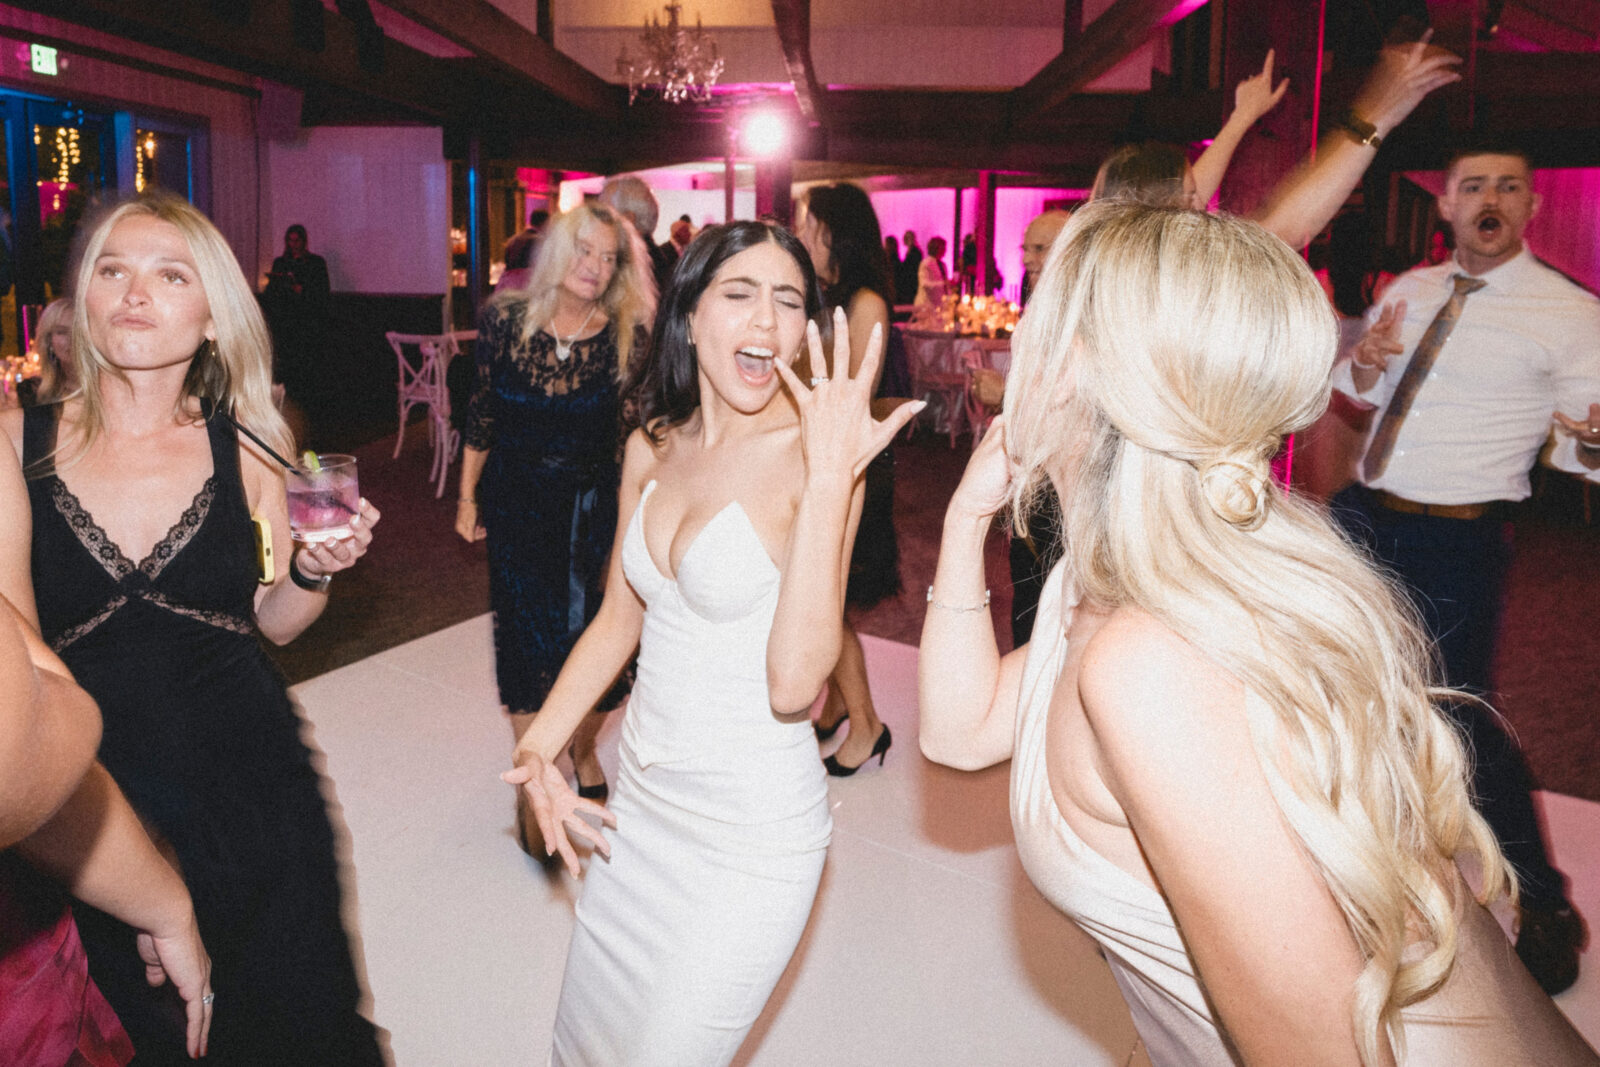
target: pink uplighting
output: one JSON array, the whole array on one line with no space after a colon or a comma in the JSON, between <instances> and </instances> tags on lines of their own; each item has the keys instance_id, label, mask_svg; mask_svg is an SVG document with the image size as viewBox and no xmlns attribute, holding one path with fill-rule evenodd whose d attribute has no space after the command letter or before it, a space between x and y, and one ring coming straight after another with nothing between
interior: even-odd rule
<instances>
[{"instance_id":1,"label":"pink uplighting","mask_svg":"<svg viewBox=\"0 0 1600 1067\"><path fill-rule=\"evenodd\" d=\"M994 255L1002 277L1001 294L1010 300L1018 298L1023 272L1021 247L1024 229L1033 218L1052 206L1086 198L1089 190L1056 188L1006 187L996 189ZM884 234L900 238L907 229L915 231L924 251L931 236L940 235L950 244L945 257L946 269L952 269L959 253L959 240L954 237L955 190L947 188L874 192L870 194ZM961 235L976 232L976 188L962 189ZM897 299L909 304L911 298L903 293Z\"/></svg>"}]
</instances>

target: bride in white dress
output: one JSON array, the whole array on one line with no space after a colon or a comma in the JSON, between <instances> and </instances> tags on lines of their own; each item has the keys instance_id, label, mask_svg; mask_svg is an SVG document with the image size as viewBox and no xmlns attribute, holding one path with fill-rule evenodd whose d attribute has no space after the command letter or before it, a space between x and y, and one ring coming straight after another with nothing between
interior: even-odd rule
<instances>
[{"instance_id":1,"label":"bride in white dress","mask_svg":"<svg viewBox=\"0 0 1600 1067\"><path fill-rule=\"evenodd\" d=\"M825 782L807 713L839 655L844 594L865 466L919 407L906 404L880 424L871 419L868 402L884 339L876 332L856 379L848 378L847 330L834 322L836 379L798 380L788 366L808 343L812 368L827 366L815 320L822 304L809 257L796 238L781 229L747 221L709 229L688 248L663 299L638 391L645 426L628 440L620 490L618 532L603 606L575 647L504 778L526 790L545 841L578 874L573 838L589 841L600 855L588 867L558 1005L551 1062L562 1067L704 1067L731 1062L793 953L814 901L831 829ZM609 810L575 796L553 761L585 714L638 648L638 674L622 727L619 774ZM584 812L613 828L608 835L578 816Z\"/></svg>"}]
</instances>

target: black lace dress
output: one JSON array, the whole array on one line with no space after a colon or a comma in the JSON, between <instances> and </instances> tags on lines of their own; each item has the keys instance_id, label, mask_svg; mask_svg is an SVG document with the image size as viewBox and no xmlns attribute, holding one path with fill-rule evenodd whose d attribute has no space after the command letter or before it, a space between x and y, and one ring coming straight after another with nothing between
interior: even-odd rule
<instances>
[{"instance_id":1,"label":"black lace dress","mask_svg":"<svg viewBox=\"0 0 1600 1067\"><path fill-rule=\"evenodd\" d=\"M554 339L542 329L523 341L524 301L490 304L480 316L475 378L464 435L465 445L488 453L477 491L479 521L486 530L498 685L502 703L515 713L538 710L578 637L597 613L616 525L622 439L638 421L620 395L615 324L609 324L593 337L573 342L568 360L557 359ZM614 707L626 690L625 678L597 705L602 710ZM634 339L633 354L643 354L643 330Z\"/></svg>"},{"instance_id":2,"label":"black lace dress","mask_svg":"<svg viewBox=\"0 0 1600 1067\"><path fill-rule=\"evenodd\" d=\"M43 635L101 707L104 725L99 756L144 821L173 847L193 899L204 942L212 958L216 999L208 1064L382 1064L375 1028L356 1012L360 991L340 911L334 838L319 780L284 683L259 643L252 615L258 565L235 432L219 418L208 422L213 471L189 507L143 561L129 561L53 471L29 479L33 524L32 569ZM182 1004L169 987L148 988L130 928L93 908L75 906L92 974L133 1038L140 1065L185 1062ZM31 465L52 453L58 408L48 405L25 413L25 463Z\"/></svg>"}]
</instances>

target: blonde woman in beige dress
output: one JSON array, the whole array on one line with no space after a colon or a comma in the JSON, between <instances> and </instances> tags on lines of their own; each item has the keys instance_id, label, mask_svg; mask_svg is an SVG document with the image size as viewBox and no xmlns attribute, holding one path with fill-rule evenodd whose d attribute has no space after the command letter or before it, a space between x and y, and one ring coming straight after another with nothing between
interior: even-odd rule
<instances>
[{"instance_id":1,"label":"blonde woman in beige dress","mask_svg":"<svg viewBox=\"0 0 1600 1067\"><path fill-rule=\"evenodd\" d=\"M984 439L950 505L921 651L921 746L932 760L974 770L1011 758L1011 811L1022 862L1040 891L1100 943L1156 1065L1309 1064L1487 1067L1600 1063L1524 969L1483 904L1514 891L1514 879L1468 795L1463 745L1434 702L1465 697L1433 688L1430 655L1405 598L1311 505L1282 493L1267 469L1281 436L1307 424L1326 406L1337 334L1332 313L1308 267L1280 240L1250 222L1188 210L1105 203L1080 210L1057 241L1016 341L1002 430ZM992 517L1008 502L1024 522L1032 493L1047 479L1063 497L1066 555L1047 583L1031 644L1000 658L984 603L982 544ZM1457 865L1476 871L1477 898Z\"/></svg>"}]
</instances>

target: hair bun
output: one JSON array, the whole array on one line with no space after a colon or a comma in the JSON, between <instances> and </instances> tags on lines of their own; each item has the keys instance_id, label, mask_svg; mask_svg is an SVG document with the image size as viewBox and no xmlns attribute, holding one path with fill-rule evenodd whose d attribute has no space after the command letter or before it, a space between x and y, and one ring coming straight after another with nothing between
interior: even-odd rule
<instances>
[{"instance_id":1,"label":"hair bun","mask_svg":"<svg viewBox=\"0 0 1600 1067\"><path fill-rule=\"evenodd\" d=\"M1270 472L1266 461L1258 456L1243 457L1235 455L1211 460L1198 466L1201 491L1209 507L1222 520L1243 530L1254 530L1265 519L1268 497L1267 483Z\"/></svg>"}]
</instances>

